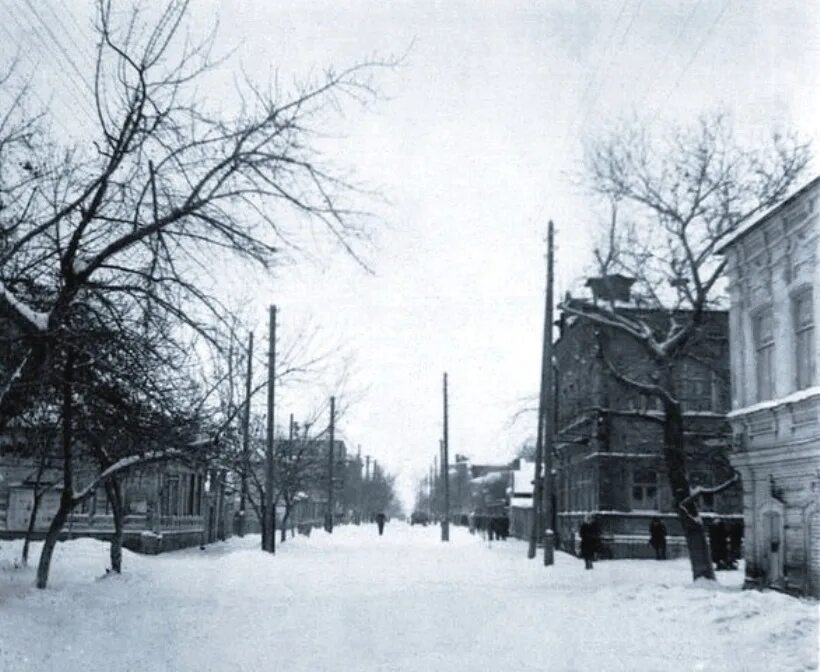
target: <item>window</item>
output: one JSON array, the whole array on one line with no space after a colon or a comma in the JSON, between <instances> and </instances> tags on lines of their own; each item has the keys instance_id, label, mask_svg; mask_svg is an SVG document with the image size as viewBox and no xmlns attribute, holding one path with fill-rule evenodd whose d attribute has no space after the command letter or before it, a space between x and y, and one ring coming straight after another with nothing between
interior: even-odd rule
<instances>
[{"instance_id":1,"label":"window","mask_svg":"<svg viewBox=\"0 0 820 672\"><path fill-rule=\"evenodd\" d=\"M710 411L714 409L713 388L713 379L711 370L704 365L691 360L685 360L682 367L681 394L682 407L684 411Z\"/></svg>"},{"instance_id":2,"label":"window","mask_svg":"<svg viewBox=\"0 0 820 672\"><path fill-rule=\"evenodd\" d=\"M194 515L195 511L196 493L196 475L192 473L188 475L187 492L187 504L184 513L186 515Z\"/></svg>"},{"instance_id":3,"label":"window","mask_svg":"<svg viewBox=\"0 0 820 672\"><path fill-rule=\"evenodd\" d=\"M592 493L593 482L592 473L590 469L580 466L577 470L573 485L573 510L578 511L583 511L591 509L593 505L592 502L593 498Z\"/></svg>"},{"instance_id":4,"label":"window","mask_svg":"<svg viewBox=\"0 0 820 672\"><path fill-rule=\"evenodd\" d=\"M796 389L804 389L813 385L815 381L815 358L813 312L813 294L810 290L802 293L793 299L793 318L794 330Z\"/></svg>"},{"instance_id":5,"label":"window","mask_svg":"<svg viewBox=\"0 0 820 672\"><path fill-rule=\"evenodd\" d=\"M180 489L179 476L175 475L171 476L166 476L164 487L163 508L162 514L169 516L179 515L179 493Z\"/></svg>"},{"instance_id":6,"label":"window","mask_svg":"<svg viewBox=\"0 0 820 672\"><path fill-rule=\"evenodd\" d=\"M633 471L631 505L633 509L644 510L658 510L658 478L656 470L647 468L637 468Z\"/></svg>"},{"instance_id":7,"label":"window","mask_svg":"<svg viewBox=\"0 0 820 672\"><path fill-rule=\"evenodd\" d=\"M775 393L774 384L774 324L772 310L769 308L759 313L754 319L754 339L756 354L757 401L762 401L772 399Z\"/></svg>"}]
</instances>

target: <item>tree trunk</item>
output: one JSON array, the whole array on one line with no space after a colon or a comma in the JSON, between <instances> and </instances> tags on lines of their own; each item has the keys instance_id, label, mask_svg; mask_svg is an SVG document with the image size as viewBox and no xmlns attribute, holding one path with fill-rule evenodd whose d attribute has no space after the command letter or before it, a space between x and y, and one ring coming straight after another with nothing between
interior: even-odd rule
<instances>
[{"instance_id":1,"label":"tree trunk","mask_svg":"<svg viewBox=\"0 0 820 672\"><path fill-rule=\"evenodd\" d=\"M41 554L37 570L36 585L38 589L45 589L47 585L53 551L61 531L75 503L73 496L73 463L72 459L73 423L73 388L74 350L68 346L62 384L62 440L63 462L63 489L58 510L48 530Z\"/></svg>"},{"instance_id":2,"label":"tree trunk","mask_svg":"<svg viewBox=\"0 0 820 672\"><path fill-rule=\"evenodd\" d=\"M683 416L680 403L675 403L665 400L664 405L665 416L664 427L664 453L670 485L679 519L683 528L694 579L702 578L716 580L705 528L694 500L687 500L690 494L690 488L687 472Z\"/></svg>"},{"instance_id":3,"label":"tree trunk","mask_svg":"<svg viewBox=\"0 0 820 672\"><path fill-rule=\"evenodd\" d=\"M36 520L43 492L38 494L36 487L32 509L25 537L21 557L22 563L25 567L28 563L28 559L30 546L36 524Z\"/></svg>"},{"instance_id":4,"label":"tree trunk","mask_svg":"<svg viewBox=\"0 0 820 672\"><path fill-rule=\"evenodd\" d=\"M54 548L58 540L61 531L73 507L72 494L71 489L64 489L60 501L60 505L47 533L38 564L36 580L36 587L40 589L46 589L50 570L50 566Z\"/></svg>"},{"instance_id":5,"label":"tree trunk","mask_svg":"<svg viewBox=\"0 0 820 672\"><path fill-rule=\"evenodd\" d=\"M123 515L124 517L121 486L118 477L114 476L105 480L105 487L107 496L112 508L114 527L114 532L110 544L110 548L111 570L117 573L121 573L122 557L123 525Z\"/></svg>"},{"instance_id":6,"label":"tree trunk","mask_svg":"<svg viewBox=\"0 0 820 672\"><path fill-rule=\"evenodd\" d=\"M21 557L23 566L28 565L28 560L30 544L36 524L36 520L41 500L45 492L48 488L41 490L40 487L46 459L45 454L43 454L39 465L34 488L34 497L32 509L24 541Z\"/></svg>"}]
</instances>

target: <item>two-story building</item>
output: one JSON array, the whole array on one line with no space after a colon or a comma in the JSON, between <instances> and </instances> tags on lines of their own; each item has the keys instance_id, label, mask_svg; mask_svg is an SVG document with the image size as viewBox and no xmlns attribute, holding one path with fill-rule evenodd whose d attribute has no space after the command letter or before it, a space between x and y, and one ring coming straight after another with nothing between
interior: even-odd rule
<instances>
[{"instance_id":1,"label":"two-story building","mask_svg":"<svg viewBox=\"0 0 820 672\"><path fill-rule=\"evenodd\" d=\"M607 557L650 557L653 552L648 543L650 521L657 516L667 526L669 557L686 554L686 546L670 487L663 452L662 412L658 399L640 393L615 379L600 354L596 332L602 328L585 319L565 314L560 319L560 335L554 345L556 373L556 437L552 529L556 530L558 547L574 552L578 530L585 516L593 515L599 528L603 553ZM727 457L731 435L725 417L729 403L728 315L723 311L707 311L690 350L698 356L684 357L675 366L675 388L683 406L689 478L692 485L714 486L730 478L733 473ZM638 342L614 328L604 328L609 354L621 372L637 379L647 379L654 364ZM699 506L707 525L719 518L731 529L738 547L742 521L739 485L719 493L701 498ZM626 291L618 311L632 313L648 324L669 318L665 313L634 305ZM591 280L588 284L594 295L610 284ZM612 280L619 283L628 279L616 277Z\"/></svg>"},{"instance_id":2,"label":"two-story building","mask_svg":"<svg viewBox=\"0 0 820 672\"><path fill-rule=\"evenodd\" d=\"M739 230L720 250L725 258L729 283L732 387L732 410L729 415L734 437L731 460L743 478L743 504L746 527L745 551L747 582L820 597L820 382L818 378L820 351L815 320L820 311L820 176L760 218Z\"/></svg>"}]
</instances>

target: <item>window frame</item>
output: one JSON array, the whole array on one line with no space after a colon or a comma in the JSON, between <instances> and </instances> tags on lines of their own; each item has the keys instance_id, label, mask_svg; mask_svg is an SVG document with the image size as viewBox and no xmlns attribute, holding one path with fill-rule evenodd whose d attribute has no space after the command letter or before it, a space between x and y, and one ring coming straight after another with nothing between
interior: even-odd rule
<instances>
[{"instance_id":1,"label":"window frame","mask_svg":"<svg viewBox=\"0 0 820 672\"><path fill-rule=\"evenodd\" d=\"M660 511L660 489L659 485L660 481L658 469L654 467L640 466L633 466L631 472L630 495L630 506L632 510ZM643 478L639 478L639 476L645 476L651 472L655 479ZM640 498L634 495L639 488L641 493ZM650 498L648 490L653 490L654 493ZM647 506L647 502L652 498L651 506Z\"/></svg>"},{"instance_id":2,"label":"window frame","mask_svg":"<svg viewBox=\"0 0 820 672\"><path fill-rule=\"evenodd\" d=\"M755 312L752 316L752 332L755 355L755 382L756 402L767 401L776 398L775 337L775 322L773 306L768 305ZM763 329L763 319L768 319L769 327L767 335ZM765 358L766 390L763 384L763 374L764 354Z\"/></svg>"},{"instance_id":3,"label":"window frame","mask_svg":"<svg viewBox=\"0 0 820 672\"><path fill-rule=\"evenodd\" d=\"M816 384L814 331L815 325L814 318L813 289L809 287L800 290L792 295L791 306L792 310L793 346L793 360L795 368L794 382L796 390L806 389ZM807 306L809 318L805 323L801 319L801 313L800 309L803 305Z\"/></svg>"}]
</instances>

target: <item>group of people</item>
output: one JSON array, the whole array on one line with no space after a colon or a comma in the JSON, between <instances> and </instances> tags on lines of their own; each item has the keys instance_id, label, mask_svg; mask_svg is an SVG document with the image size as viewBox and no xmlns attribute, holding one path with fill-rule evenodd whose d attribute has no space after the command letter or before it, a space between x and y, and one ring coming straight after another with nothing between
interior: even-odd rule
<instances>
[{"instance_id":1,"label":"group of people","mask_svg":"<svg viewBox=\"0 0 820 672\"><path fill-rule=\"evenodd\" d=\"M716 518L708 528L708 534L712 560L718 570L737 569L736 559L740 554L740 547L742 535L742 528L738 525L727 525L722 519Z\"/></svg>"},{"instance_id":2,"label":"group of people","mask_svg":"<svg viewBox=\"0 0 820 672\"><path fill-rule=\"evenodd\" d=\"M717 569L736 569L737 565L735 560L740 547L742 530L739 526L729 527L718 517L708 526L708 533L712 559ZM600 536L597 522L593 516L586 516L579 529L580 545L581 556L584 560L586 569L592 569L594 559L600 551ZM652 517L649 526L649 544L654 549L656 560L665 560L667 556L667 529L660 517Z\"/></svg>"},{"instance_id":3,"label":"group of people","mask_svg":"<svg viewBox=\"0 0 820 672\"><path fill-rule=\"evenodd\" d=\"M585 569L593 569L593 563L596 556L601 550L599 528L597 522L593 516L587 515L579 528L580 546L580 552L585 564ZM649 526L649 543L655 550L656 559L661 560L666 559L667 537L667 531L663 522L657 517L653 517Z\"/></svg>"}]
</instances>

